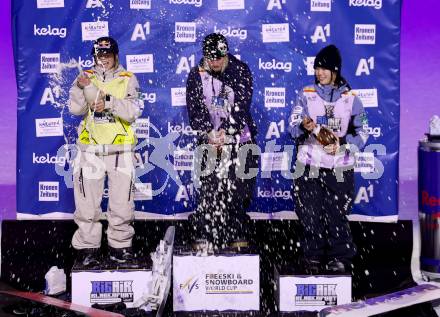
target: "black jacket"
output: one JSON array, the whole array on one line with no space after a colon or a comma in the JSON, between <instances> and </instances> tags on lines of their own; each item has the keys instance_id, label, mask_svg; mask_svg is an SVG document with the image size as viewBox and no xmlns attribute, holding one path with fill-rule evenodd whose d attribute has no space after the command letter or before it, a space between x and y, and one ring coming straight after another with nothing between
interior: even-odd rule
<instances>
[{"instance_id":1,"label":"black jacket","mask_svg":"<svg viewBox=\"0 0 440 317\"><path fill-rule=\"evenodd\" d=\"M235 134L239 134L247 123L253 140L257 132L256 126L252 118L250 108L252 100L253 88L253 81L251 73L248 66L230 54L228 54L229 62L223 73L209 73L214 77L233 89L234 93L234 105L232 108L228 119L223 122L221 126L227 133L231 130ZM186 85L186 101L191 129L209 133L213 128L208 109L204 102L202 81L199 72L203 64L203 58L199 65L191 69Z\"/></svg>"}]
</instances>

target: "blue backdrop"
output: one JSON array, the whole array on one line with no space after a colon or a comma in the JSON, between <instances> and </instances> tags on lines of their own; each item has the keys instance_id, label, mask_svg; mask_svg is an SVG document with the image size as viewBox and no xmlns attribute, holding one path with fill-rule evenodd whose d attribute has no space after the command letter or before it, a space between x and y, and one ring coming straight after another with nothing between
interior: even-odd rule
<instances>
[{"instance_id":1,"label":"blue backdrop","mask_svg":"<svg viewBox=\"0 0 440 317\"><path fill-rule=\"evenodd\" d=\"M287 174L294 163L290 159L294 154L293 143L287 132L288 117L298 91L303 86L313 82L313 57L324 46L332 43L340 48L343 58L342 73L362 100L368 114L370 138L366 150L360 154L357 166L355 208L353 218L386 221L397 217L399 121L399 72L400 0L313 0L297 1L275 0L171 0L165 1L143 0L32 0L15 0L13 4L14 53L18 86L17 206L19 218L32 218L38 215L48 218L71 217L74 208L70 160L79 118L69 115L67 107L68 91L80 68L87 69L93 64L90 53L93 39L105 35L113 36L120 44L120 63L135 73L140 83L144 105L142 116L136 124L139 143L136 153L138 181L136 195L136 217L185 216L194 206L191 172L191 162L194 138L188 123L185 104L185 82L191 66L195 66L201 57L201 42L204 36L213 32L223 33L228 39L230 50L249 65L254 77L253 115L258 127L258 144L263 152L252 205L253 217L290 217L295 207L291 192L293 184Z\"/></svg>"}]
</instances>

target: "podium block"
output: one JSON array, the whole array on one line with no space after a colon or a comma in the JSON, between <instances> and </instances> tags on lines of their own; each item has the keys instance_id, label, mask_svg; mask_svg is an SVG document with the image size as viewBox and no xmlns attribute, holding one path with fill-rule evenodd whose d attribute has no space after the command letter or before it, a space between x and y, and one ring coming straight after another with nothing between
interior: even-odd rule
<instances>
[{"instance_id":1,"label":"podium block","mask_svg":"<svg viewBox=\"0 0 440 317\"><path fill-rule=\"evenodd\" d=\"M136 268L126 268L122 266L117 267L112 263L104 263L104 265L98 269L91 270L87 270L80 267L74 266L72 270L72 303L91 307L94 303L103 304L108 304L122 302L126 304L127 308L131 308L136 300L141 297L143 293L147 290L152 278L152 274L151 265L141 265Z\"/></svg>"},{"instance_id":2,"label":"podium block","mask_svg":"<svg viewBox=\"0 0 440 317\"><path fill-rule=\"evenodd\" d=\"M319 311L327 307L332 306L351 303L352 291L352 275L289 275L280 273L276 270L275 274L277 283L277 299L279 310L283 312L314 311Z\"/></svg>"},{"instance_id":3,"label":"podium block","mask_svg":"<svg viewBox=\"0 0 440 317\"><path fill-rule=\"evenodd\" d=\"M259 297L260 289L259 262L259 255L253 254L224 254L204 256L186 255L181 255L175 254L173 257L173 308L174 312L207 311L259 311L260 301Z\"/></svg>"}]
</instances>

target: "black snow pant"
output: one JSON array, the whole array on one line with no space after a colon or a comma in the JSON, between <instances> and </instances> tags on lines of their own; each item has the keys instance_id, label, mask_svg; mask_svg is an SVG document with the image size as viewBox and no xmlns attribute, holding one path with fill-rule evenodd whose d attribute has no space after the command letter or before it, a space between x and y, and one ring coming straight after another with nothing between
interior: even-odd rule
<instances>
[{"instance_id":1,"label":"black snow pant","mask_svg":"<svg viewBox=\"0 0 440 317\"><path fill-rule=\"evenodd\" d=\"M258 168L258 157L243 148L242 160L237 156L240 147L236 146L231 146L223 147L222 151L213 156L209 157L206 150L199 158L195 157L195 164L201 164L203 171L206 171L208 159L211 160L211 168L216 167L213 171L207 175L201 176L193 183L199 182L199 186L196 186L196 202L197 206L195 211L189 218L193 239L205 239L213 243L214 247L218 249L227 247L229 243L238 240L248 240L248 226L250 219L246 212L250 204L256 181L256 177L249 177L249 170ZM248 176L241 177L243 173ZM245 143L249 145L253 143Z\"/></svg>"},{"instance_id":2,"label":"black snow pant","mask_svg":"<svg viewBox=\"0 0 440 317\"><path fill-rule=\"evenodd\" d=\"M353 242L348 220L346 216L351 212L353 204L354 192L354 174L353 170L349 170L341 172L344 180L339 182L333 169L317 168L310 170L310 166L305 166L305 170L302 176L295 180L294 192L295 202L295 210L300 222L302 234L300 240L304 255L308 259L322 261L336 259L350 265L352 257L356 254L356 247Z\"/></svg>"}]
</instances>

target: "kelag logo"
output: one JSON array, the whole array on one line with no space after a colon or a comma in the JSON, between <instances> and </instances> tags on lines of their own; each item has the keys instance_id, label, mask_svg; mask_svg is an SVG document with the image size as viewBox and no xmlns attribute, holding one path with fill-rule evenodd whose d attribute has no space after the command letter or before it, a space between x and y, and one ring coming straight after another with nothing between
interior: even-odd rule
<instances>
[{"instance_id":1,"label":"kelag logo","mask_svg":"<svg viewBox=\"0 0 440 317\"><path fill-rule=\"evenodd\" d=\"M44 36L48 35L51 36L57 36L61 38L65 38L67 33L67 29L66 28L62 28L52 27L50 24L45 27L37 27L36 23L35 25L34 23L34 35L37 36Z\"/></svg>"},{"instance_id":2,"label":"kelag logo","mask_svg":"<svg viewBox=\"0 0 440 317\"><path fill-rule=\"evenodd\" d=\"M378 10L382 8L382 0L349 0L349 6L366 7L373 7Z\"/></svg>"},{"instance_id":3,"label":"kelag logo","mask_svg":"<svg viewBox=\"0 0 440 317\"><path fill-rule=\"evenodd\" d=\"M123 302L133 302L133 298L134 296L132 287L133 281L91 281L92 285L92 290L90 294L90 303L114 303L122 301Z\"/></svg>"},{"instance_id":4,"label":"kelag logo","mask_svg":"<svg viewBox=\"0 0 440 317\"><path fill-rule=\"evenodd\" d=\"M258 187L257 190L257 197L262 198L281 198L285 200L292 200L292 196L290 190L286 190L284 191L280 189L276 190L272 186L270 190L265 190Z\"/></svg>"},{"instance_id":5,"label":"kelag logo","mask_svg":"<svg viewBox=\"0 0 440 317\"><path fill-rule=\"evenodd\" d=\"M46 155L42 155L40 156L33 152L33 156L32 161L33 164L56 164L62 166L64 166L66 161L66 157L59 157L56 155L52 156L51 157L49 153L46 153Z\"/></svg>"},{"instance_id":6,"label":"kelag logo","mask_svg":"<svg viewBox=\"0 0 440 317\"><path fill-rule=\"evenodd\" d=\"M247 38L247 30L239 28L231 28L229 25L226 29L218 28L216 27L218 26L214 26L214 33L219 33L225 36L226 37L237 37L243 40Z\"/></svg>"},{"instance_id":7,"label":"kelag logo","mask_svg":"<svg viewBox=\"0 0 440 317\"><path fill-rule=\"evenodd\" d=\"M295 304L303 306L314 306L318 305L329 306L337 305L336 284L296 284L296 288L297 290L295 298Z\"/></svg>"},{"instance_id":8,"label":"kelag logo","mask_svg":"<svg viewBox=\"0 0 440 317\"><path fill-rule=\"evenodd\" d=\"M190 278L182 284L179 285L180 289L183 290L187 291L189 294L194 290L198 290L200 287L198 283L198 278L194 280L194 276Z\"/></svg>"},{"instance_id":9,"label":"kelag logo","mask_svg":"<svg viewBox=\"0 0 440 317\"><path fill-rule=\"evenodd\" d=\"M291 72L292 68L292 63L290 62L284 62L273 59L270 61L263 61L260 57L259 59L259 69L262 70L282 70L285 72Z\"/></svg>"}]
</instances>

